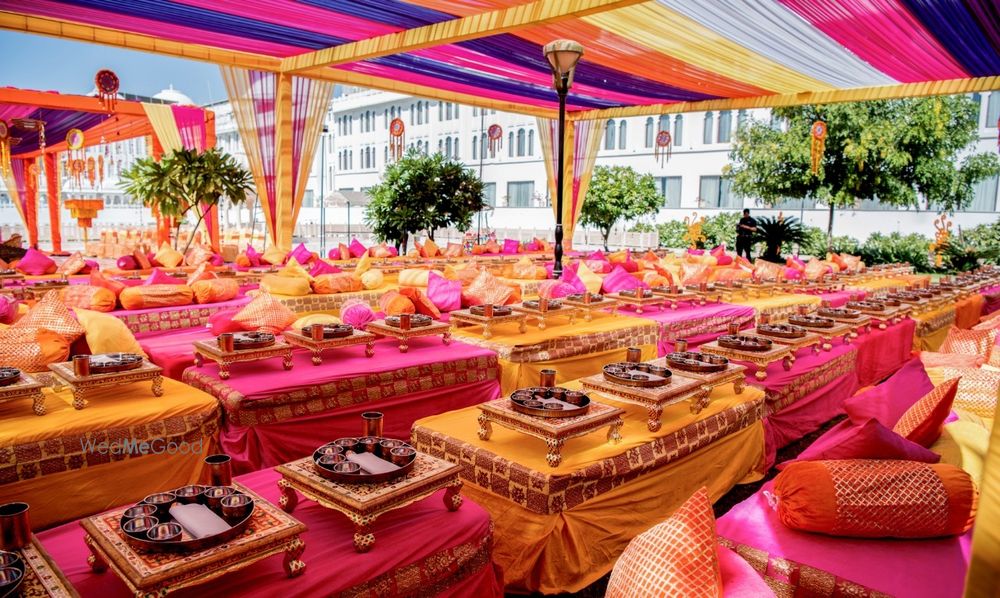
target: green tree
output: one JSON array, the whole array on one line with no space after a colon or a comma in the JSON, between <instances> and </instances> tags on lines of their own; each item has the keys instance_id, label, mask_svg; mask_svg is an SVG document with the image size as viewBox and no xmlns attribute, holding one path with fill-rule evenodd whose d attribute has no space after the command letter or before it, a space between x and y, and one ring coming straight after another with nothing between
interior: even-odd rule
<instances>
[{"instance_id":1,"label":"green tree","mask_svg":"<svg viewBox=\"0 0 1000 598\"><path fill-rule=\"evenodd\" d=\"M175 222L174 248L178 246L180 228L192 209L196 215L193 231L198 229L204 218L206 209L218 205L224 196L235 206L245 202L248 193L253 189L251 173L243 167L230 155L213 148L203 152L184 149L175 151L165 156L158 162L151 157L138 160L120 175L125 184L124 192L147 207L157 209L162 216L173 218ZM194 239L193 233L181 253L186 253Z\"/></svg>"},{"instance_id":2,"label":"green tree","mask_svg":"<svg viewBox=\"0 0 1000 598\"><path fill-rule=\"evenodd\" d=\"M853 208L859 200L876 200L887 205L951 211L962 208L972 200L974 183L1000 172L1000 163L992 153L973 154L958 158L978 137L978 105L966 96L940 97L774 108L773 115L780 127L756 120L749 121L739 129L730 157L732 163L727 169L735 193L772 205L788 199L813 199L828 206L830 211L827 236L831 243L835 208ZM828 129L823 157L817 174L811 172L811 124L818 120L825 121Z\"/></svg>"},{"instance_id":3,"label":"green tree","mask_svg":"<svg viewBox=\"0 0 1000 598\"><path fill-rule=\"evenodd\" d=\"M460 162L448 159L439 153L428 155L411 149L399 160L388 165L380 183L368 190L372 200L365 210L365 220L379 241L391 242L405 251L409 235L423 231L432 239L436 230L450 226L463 230L469 228L473 216L485 207L482 182L471 169L467 169Z\"/></svg>"},{"instance_id":4,"label":"green tree","mask_svg":"<svg viewBox=\"0 0 1000 598\"><path fill-rule=\"evenodd\" d=\"M613 226L620 220L633 220L656 212L662 205L662 198L658 193L652 175L638 173L630 167L617 166L613 167L597 166L595 170L583 204L580 219L581 224L595 226L602 234L605 250L608 250L608 237Z\"/></svg>"},{"instance_id":5,"label":"green tree","mask_svg":"<svg viewBox=\"0 0 1000 598\"><path fill-rule=\"evenodd\" d=\"M807 234L800 221L794 217L758 217L757 222L757 230L754 236L754 241L764 243L765 249L760 257L765 260L778 263L785 262L781 257L782 248L792 244L799 244L807 239Z\"/></svg>"}]
</instances>

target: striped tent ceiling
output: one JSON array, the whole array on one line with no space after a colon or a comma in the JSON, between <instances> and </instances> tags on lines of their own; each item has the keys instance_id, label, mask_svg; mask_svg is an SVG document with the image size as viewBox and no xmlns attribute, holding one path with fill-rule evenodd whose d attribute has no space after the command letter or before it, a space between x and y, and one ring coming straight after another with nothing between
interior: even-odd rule
<instances>
[{"instance_id":1,"label":"striped tent ceiling","mask_svg":"<svg viewBox=\"0 0 1000 598\"><path fill-rule=\"evenodd\" d=\"M583 118L731 107L748 107L964 92L1000 88L1000 7L996 0L557 0L142 0L0 0L0 28L95 42L268 71L278 71L344 83L543 116L552 116L557 103L542 46L555 38L573 38L586 47L567 104L573 118Z\"/></svg>"}]
</instances>

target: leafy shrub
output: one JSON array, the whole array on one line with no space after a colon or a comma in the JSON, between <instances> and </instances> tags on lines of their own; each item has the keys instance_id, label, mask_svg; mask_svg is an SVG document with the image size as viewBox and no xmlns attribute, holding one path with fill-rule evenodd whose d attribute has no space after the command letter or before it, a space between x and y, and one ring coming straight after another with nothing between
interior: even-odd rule
<instances>
[{"instance_id":1,"label":"leafy shrub","mask_svg":"<svg viewBox=\"0 0 1000 598\"><path fill-rule=\"evenodd\" d=\"M805 232L799 218L791 217L778 218L774 217L762 217L757 219L757 231L754 237L755 241L764 243L765 249L760 258L774 262L782 262L781 255L782 250L791 251L792 245L801 243L805 238Z\"/></svg>"},{"instance_id":2,"label":"leafy shrub","mask_svg":"<svg viewBox=\"0 0 1000 598\"><path fill-rule=\"evenodd\" d=\"M1000 220L992 223L981 224L971 228L961 230L960 235L964 242L980 255L984 262L995 264L1000 263L1000 227Z\"/></svg>"},{"instance_id":3,"label":"leafy shrub","mask_svg":"<svg viewBox=\"0 0 1000 598\"><path fill-rule=\"evenodd\" d=\"M631 232L651 232L655 229L658 233L658 243L660 247L669 248L682 248L687 247L687 243L684 238L687 228L682 221L670 221L665 223L661 223L654 225L642 222L636 224L631 228Z\"/></svg>"},{"instance_id":4,"label":"leafy shrub","mask_svg":"<svg viewBox=\"0 0 1000 598\"><path fill-rule=\"evenodd\" d=\"M736 234L736 228L741 217L740 212L722 212L706 218L701 232L706 236L705 247L713 247L725 243L729 249L735 248Z\"/></svg>"},{"instance_id":5,"label":"leafy shrub","mask_svg":"<svg viewBox=\"0 0 1000 598\"><path fill-rule=\"evenodd\" d=\"M858 254L866 264L871 265L887 263L910 263L917 272L926 272L930 271L929 251L930 239L922 235L915 233L904 236L897 232L886 235L877 232L872 234L858 250Z\"/></svg>"}]
</instances>

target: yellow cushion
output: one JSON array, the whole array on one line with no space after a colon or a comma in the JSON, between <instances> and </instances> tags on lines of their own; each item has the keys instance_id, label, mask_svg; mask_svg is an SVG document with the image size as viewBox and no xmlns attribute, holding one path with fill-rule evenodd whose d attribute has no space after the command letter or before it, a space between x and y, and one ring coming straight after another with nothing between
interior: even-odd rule
<instances>
[{"instance_id":1,"label":"yellow cushion","mask_svg":"<svg viewBox=\"0 0 1000 598\"><path fill-rule=\"evenodd\" d=\"M180 306L192 304L194 295L192 289L186 285L170 284L157 284L151 285L130 287L123 290L119 297L122 307L127 310L143 309L161 307Z\"/></svg>"},{"instance_id":2,"label":"yellow cushion","mask_svg":"<svg viewBox=\"0 0 1000 598\"><path fill-rule=\"evenodd\" d=\"M368 251L359 259L354 271L354 274L359 277L371 269L372 265L372 259Z\"/></svg>"},{"instance_id":3,"label":"yellow cushion","mask_svg":"<svg viewBox=\"0 0 1000 598\"><path fill-rule=\"evenodd\" d=\"M291 257L286 265L277 272L277 276L292 278L303 278L310 281L312 278L304 267L293 257Z\"/></svg>"},{"instance_id":4,"label":"yellow cushion","mask_svg":"<svg viewBox=\"0 0 1000 598\"><path fill-rule=\"evenodd\" d=\"M92 354L119 352L135 353L146 356L144 352L131 331L123 321L116 317L94 311L79 308L74 310L78 320L84 328L86 340Z\"/></svg>"},{"instance_id":5,"label":"yellow cushion","mask_svg":"<svg viewBox=\"0 0 1000 598\"><path fill-rule=\"evenodd\" d=\"M326 325L333 324L340 324L341 322L340 318L329 314L319 313L304 316L298 319L291 325L291 329L298 330L308 327L314 324L322 324Z\"/></svg>"},{"instance_id":6,"label":"yellow cushion","mask_svg":"<svg viewBox=\"0 0 1000 598\"><path fill-rule=\"evenodd\" d=\"M433 240L429 239L421 246L421 253L423 257L433 257L437 256L441 253L439 248Z\"/></svg>"},{"instance_id":7,"label":"yellow cushion","mask_svg":"<svg viewBox=\"0 0 1000 598\"><path fill-rule=\"evenodd\" d=\"M429 274L432 270L420 269L404 269L399 274L398 282L399 286L426 287L428 283ZM435 270L435 273L443 276L441 272Z\"/></svg>"},{"instance_id":8,"label":"yellow cushion","mask_svg":"<svg viewBox=\"0 0 1000 598\"><path fill-rule=\"evenodd\" d=\"M260 285L260 289L268 293L290 296L303 296L311 293L310 279L298 277L288 277L275 274L267 274L261 280Z\"/></svg>"},{"instance_id":9,"label":"yellow cushion","mask_svg":"<svg viewBox=\"0 0 1000 598\"><path fill-rule=\"evenodd\" d=\"M941 456L941 463L947 463L961 468L968 473L977 484L981 484L984 467L984 461L988 451L990 431L980 423L967 419L960 419L945 425L941 436L930 449Z\"/></svg>"},{"instance_id":10,"label":"yellow cushion","mask_svg":"<svg viewBox=\"0 0 1000 598\"><path fill-rule=\"evenodd\" d=\"M382 272L378 270L369 270L360 276L360 280L364 288L370 290L380 288L384 282L384 276Z\"/></svg>"},{"instance_id":11,"label":"yellow cushion","mask_svg":"<svg viewBox=\"0 0 1000 598\"><path fill-rule=\"evenodd\" d=\"M282 265L287 254L276 246L272 245L262 254L261 258L268 263L272 265Z\"/></svg>"},{"instance_id":12,"label":"yellow cushion","mask_svg":"<svg viewBox=\"0 0 1000 598\"><path fill-rule=\"evenodd\" d=\"M602 278L595 273L581 259L577 271L577 275L589 293L599 293L602 285Z\"/></svg>"},{"instance_id":13,"label":"yellow cushion","mask_svg":"<svg viewBox=\"0 0 1000 598\"><path fill-rule=\"evenodd\" d=\"M163 243L154 256L155 261L167 268L173 268L182 264L184 259L183 254L169 246L167 243Z\"/></svg>"}]
</instances>

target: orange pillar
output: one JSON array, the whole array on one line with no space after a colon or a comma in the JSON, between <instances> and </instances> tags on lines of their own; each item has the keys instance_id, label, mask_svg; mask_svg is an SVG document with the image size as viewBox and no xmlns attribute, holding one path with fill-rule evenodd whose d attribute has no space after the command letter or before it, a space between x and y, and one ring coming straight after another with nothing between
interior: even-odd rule
<instances>
[{"instance_id":1,"label":"orange pillar","mask_svg":"<svg viewBox=\"0 0 1000 598\"><path fill-rule=\"evenodd\" d=\"M275 237L274 242L282 251L291 251L294 224L293 219L294 215L293 202L294 198L293 149L292 78L291 74L282 73L277 75L277 85L275 101L275 146L274 150L275 162Z\"/></svg>"},{"instance_id":2,"label":"orange pillar","mask_svg":"<svg viewBox=\"0 0 1000 598\"><path fill-rule=\"evenodd\" d=\"M217 206L213 206L206 213L204 222L210 239L212 251L216 253L221 253L220 231L219 218L219 211ZM213 111L205 110L205 123L206 137L205 146L202 150L207 151L215 147L216 143L215 116Z\"/></svg>"},{"instance_id":3,"label":"orange pillar","mask_svg":"<svg viewBox=\"0 0 1000 598\"><path fill-rule=\"evenodd\" d=\"M23 163L25 182L24 196L22 199L25 211L24 215L30 247L38 249L37 202L37 190L38 184L37 169L34 158L21 159Z\"/></svg>"},{"instance_id":4,"label":"orange pillar","mask_svg":"<svg viewBox=\"0 0 1000 598\"><path fill-rule=\"evenodd\" d=\"M52 249L53 253L61 253L61 214L60 210L61 200L59 184L59 162L57 153L45 153L44 158L44 167L46 180Z\"/></svg>"}]
</instances>

